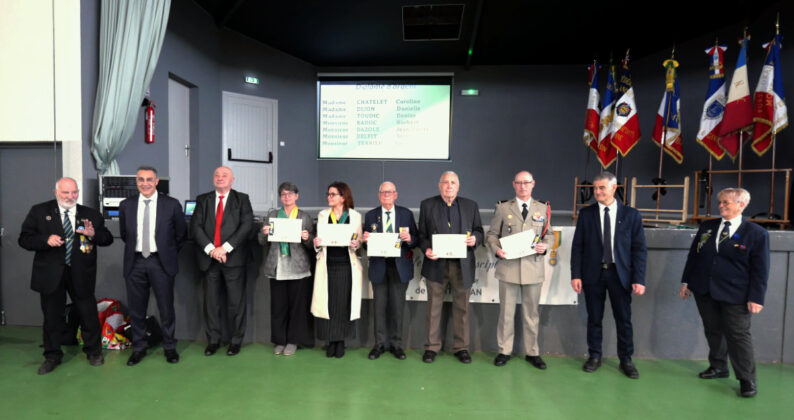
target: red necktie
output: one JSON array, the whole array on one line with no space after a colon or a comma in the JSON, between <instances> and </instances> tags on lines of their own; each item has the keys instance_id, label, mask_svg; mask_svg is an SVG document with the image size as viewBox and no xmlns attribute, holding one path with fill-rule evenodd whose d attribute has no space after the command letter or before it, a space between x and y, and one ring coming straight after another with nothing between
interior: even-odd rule
<instances>
[{"instance_id":1,"label":"red necktie","mask_svg":"<svg viewBox=\"0 0 794 420\"><path fill-rule=\"evenodd\" d=\"M215 230L214 241L214 246L217 247L221 246L221 229L223 214L223 200L224 196L220 194L218 206L216 212Z\"/></svg>"}]
</instances>

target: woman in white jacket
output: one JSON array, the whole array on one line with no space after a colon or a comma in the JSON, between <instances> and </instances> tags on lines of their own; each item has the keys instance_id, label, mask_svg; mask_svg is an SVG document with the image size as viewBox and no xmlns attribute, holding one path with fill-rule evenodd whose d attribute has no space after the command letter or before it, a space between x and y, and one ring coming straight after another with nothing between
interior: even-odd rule
<instances>
[{"instance_id":1,"label":"woman in white jacket","mask_svg":"<svg viewBox=\"0 0 794 420\"><path fill-rule=\"evenodd\" d=\"M343 357L345 350L344 340L354 336L353 321L360 317L361 297L362 267L356 252L360 245L359 239L361 235L361 214L353 210L354 204L352 192L347 184L342 182L334 182L328 188L327 198L330 208L321 211L318 215L318 234L322 224L351 224L353 233L348 246L325 246L319 234L314 240L314 245L317 252L317 259L311 309L313 315L317 318L318 338L327 341L326 357Z\"/></svg>"}]
</instances>

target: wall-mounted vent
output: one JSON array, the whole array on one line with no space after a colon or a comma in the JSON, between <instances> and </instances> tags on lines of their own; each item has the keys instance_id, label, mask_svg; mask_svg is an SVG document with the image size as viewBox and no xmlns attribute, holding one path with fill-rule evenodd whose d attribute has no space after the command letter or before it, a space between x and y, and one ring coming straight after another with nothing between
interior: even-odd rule
<instances>
[{"instance_id":1,"label":"wall-mounted vent","mask_svg":"<svg viewBox=\"0 0 794 420\"><path fill-rule=\"evenodd\" d=\"M403 25L403 35L404 41L420 41L459 40L461 32L461 25L464 8L464 4L445 4L441 5L414 5L402 7Z\"/></svg>"}]
</instances>

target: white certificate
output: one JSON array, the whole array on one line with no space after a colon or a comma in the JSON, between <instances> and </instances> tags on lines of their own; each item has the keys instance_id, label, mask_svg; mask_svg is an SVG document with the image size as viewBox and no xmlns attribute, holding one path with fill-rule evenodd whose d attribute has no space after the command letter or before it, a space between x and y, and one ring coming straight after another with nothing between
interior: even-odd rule
<instances>
[{"instance_id":1,"label":"white certificate","mask_svg":"<svg viewBox=\"0 0 794 420\"><path fill-rule=\"evenodd\" d=\"M401 253L401 244L398 233L379 233L370 233L367 242L367 256L384 257L400 257Z\"/></svg>"},{"instance_id":2,"label":"white certificate","mask_svg":"<svg viewBox=\"0 0 794 420\"><path fill-rule=\"evenodd\" d=\"M506 254L506 259L515 259L530 255L536 254L534 247L536 234L533 230L528 230L519 233L500 238L500 242L502 249Z\"/></svg>"},{"instance_id":3,"label":"white certificate","mask_svg":"<svg viewBox=\"0 0 794 420\"><path fill-rule=\"evenodd\" d=\"M467 251L467 247L465 242L467 235L463 234L434 234L432 237L432 251L440 258L466 258Z\"/></svg>"},{"instance_id":4,"label":"white certificate","mask_svg":"<svg viewBox=\"0 0 794 420\"><path fill-rule=\"evenodd\" d=\"M349 246L355 231L353 226L349 224L327 224L323 223L318 225L318 230L317 237L321 238L321 246Z\"/></svg>"},{"instance_id":5,"label":"white certificate","mask_svg":"<svg viewBox=\"0 0 794 420\"><path fill-rule=\"evenodd\" d=\"M297 243L301 242L302 223L302 219L278 218L269 218L270 229L268 239L269 242L274 242Z\"/></svg>"}]
</instances>

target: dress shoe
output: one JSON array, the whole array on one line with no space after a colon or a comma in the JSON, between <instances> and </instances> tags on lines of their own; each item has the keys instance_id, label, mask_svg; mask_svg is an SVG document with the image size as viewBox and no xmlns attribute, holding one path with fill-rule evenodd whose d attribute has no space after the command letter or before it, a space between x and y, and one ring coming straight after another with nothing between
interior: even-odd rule
<instances>
[{"instance_id":1,"label":"dress shoe","mask_svg":"<svg viewBox=\"0 0 794 420\"><path fill-rule=\"evenodd\" d=\"M377 346L373 347L371 351L369 352L368 357L370 360L374 360L380 357L385 351L384 346L380 345L375 345Z\"/></svg>"},{"instance_id":2,"label":"dress shoe","mask_svg":"<svg viewBox=\"0 0 794 420\"><path fill-rule=\"evenodd\" d=\"M392 353L396 358L400 360L404 360L406 359L406 355L403 349L400 347L391 346L389 349L390 353Z\"/></svg>"},{"instance_id":3,"label":"dress shoe","mask_svg":"<svg viewBox=\"0 0 794 420\"><path fill-rule=\"evenodd\" d=\"M146 351L144 350L142 351L133 351L132 355L128 358L127 365L129 366L133 366L138 364L146 355Z\"/></svg>"},{"instance_id":4,"label":"dress shoe","mask_svg":"<svg viewBox=\"0 0 794 420\"><path fill-rule=\"evenodd\" d=\"M542 370L546 370L547 366L543 359L539 356L531 356L527 355L526 357L525 355L525 360L531 364L536 368Z\"/></svg>"},{"instance_id":5,"label":"dress shoe","mask_svg":"<svg viewBox=\"0 0 794 420\"><path fill-rule=\"evenodd\" d=\"M428 363L433 363L437 355L438 354L434 351L430 350L426 350L423 355L422 358L423 362Z\"/></svg>"},{"instance_id":6,"label":"dress shoe","mask_svg":"<svg viewBox=\"0 0 794 420\"><path fill-rule=\"evenodd\" d=\"M344 341L338 341L337 344L336 349L335 347L334 357L339 358L343 357L345 353L345 346Z\"/></svg>"},{"instance_id":7,"label":"dress shoe","mask_svg":"<svg viewBox=\"0 0 794 420\"><path fill-rule=\"evenodd\" d=\"M274 354L277 355L283 354L284 351L286 347L285 345L276 345L274 348Z\"/></svg>"},{"instance_id":8,"label":"dress shoe","mask_svg":"<svg viewBox=\"0 0 794 420\"><path fill-rule=\"evenodd\" d=\"M582 367L583 371L590 373L595 372L601 365L601 358L589 357Z\"/></svg>"},{"instance_id":9,"label":"dress shoe","mask_svg":"<svg viewBox=\"0 0 794 420\"><path fill-rule=\"evenodd\" d=\"M698 374L699 378L704 379L729 378L729 370L719 370L709 366L706 370L701 372Z\"/></svg>"},{"instance_id":10,"label":"dress shoe","mask_svg":"<svg viewBox=\"0 0 794 420\"><path fill-rule=\"evenodd\" d=\"M505 365L511 358L511 356L503 354L499 353L494 360L494 365L500 367Z\"/></svg>"},{"instance_id":11,"label":"dress shoe","mask_svg":"<svg viewBox=\"0 0 794 420\"><path fill-rule=\"evenodd\" d=\"M454 354L458 359L461 363L467 364L471 363L472 359L467 350L460 350Z\"/></svg>"},{"instance_id":12,"label":"dress shoe","mask_svg":"<svg viewBox=\"0 0 794 420\"><path fill-rule=\"evenodd\" d=\"M39 375L44 375L49 373L53 371L61 362L61 360L55 359L45 359L45 362L41 365L37 371Z\"/></svg>"},{"instance_id":13,"label":"dress shoe","mask_svg":"<svg viewBox=\"0 0 794 420\"><path fill-rule=\"evenodd\" d=\"M757 394L757 388L756 384L754 380L740 380L740 392L741 396L746 398L753 397Z\"/></svg>"},{"instance_id":14,"label":"dress shoe","mask_svg":"<svg viewBox=\"0 0 794 420\"><path fill-rule=\"evenodd\" d=\"M229 356L233 356L239 354L241 349L241 344L230 344L227 350L226 354Z\"/></svg>"},{"instance_id":15,"label":"dress shoe","mask_svg":"<svg viewBox=\"0 0 794 420\"><path fill-rule=\"evenodd\" d=\"M179 360L179 356L176 350L174 349L167 349L164 351L165 357L168 363L177 363Z\"/></svg>"},{"instance_id":16,"label":"dress shoe","mask_svg":"<svg viewBox=\"0 0 794 420\"><path fill-rule=\"evenodd\" d=\"M284 347L283 354L283 355L287 356L294 355L297 350L297 345L295 344L288 344Z\"/></svg>"},{"instance_id":17,"label":"dress shoe","mask_svg":"<svg viewBox=\"0 0 794 420\"><path fill-rule=\"evenodd\" d=\"M334 357L336 349L336 343L335 341L333 342L329 342L326 349L326 357L330 358Z\"/></svg>"},{"instance_id":18,"label":"dress shoe","mask_svg":"<svg viewBox=\"0 0 794 420\"><path fill-rule=\"evenodd\" d=\"M100 366L104 364L104 358L101 352L97 354L89 355L87 357L88 361L91 366Z\"/></svg>"},{"instance_id":19,"label":"dress shoe","mask_svg":"<svg viewBox=\"0 0 794 420\"><path fill-rule=\"evenodd\" d=\"M638 379L639 375L638 371L633 364L631 360L624 360L626 361L621 361L619 367L622 372L629 378L634 379Z\"/></svg>"},{"instance_id":20,"label":"dress shoe","mask_svg":"<svg viewBox=\"0 0 794 420\"><path fill-rule=\"evenodd\" d=\"M209 343L204 352L205 356L210 356L216 353L220 346L220 343Z\"/></svg>"}]
</instances>

